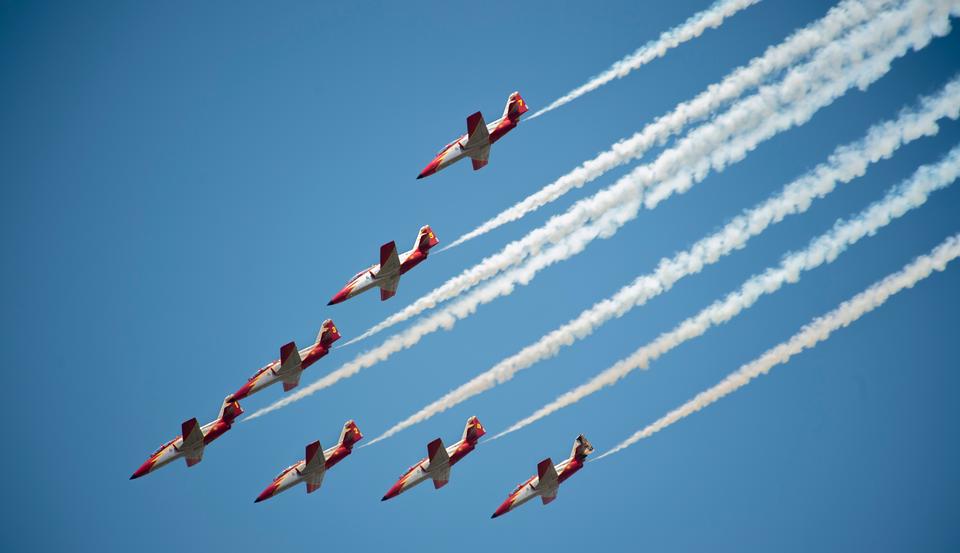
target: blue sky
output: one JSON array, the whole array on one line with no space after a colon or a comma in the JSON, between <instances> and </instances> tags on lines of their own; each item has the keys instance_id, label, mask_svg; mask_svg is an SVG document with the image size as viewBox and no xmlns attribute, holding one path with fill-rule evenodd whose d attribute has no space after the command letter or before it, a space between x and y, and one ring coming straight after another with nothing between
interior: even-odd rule
<instances>
[{"instance_id":1,"label":"blue sky","mask_svg":"<svg viewBox=\"0 0 960 553\"><path fill-rule=\"evenodd\" d=\"M383 304L371 293L329 308L326 301L391 238L405 248L427 222L447 242L633 132L826 11L832 2L766 0L636 72L518 129L494 147L488 167L475 173L464 162L420 182L413 178L440 147L463 131L465 117L479 108L491 121L514 89L536 110L708 4L706 0L672 2L305 3L7 3L0 7L0 168L3 258L3 346L8 362L3 468L8 475L0 536L3 550L148 551L229 548L233 551L408 549L439 546L465 551L592 548L622 550L957 550L960 501L957 388L960 321L960 269L937 274L754 384L615 457L590 465L565 484L553 505L532 504L492 522L488 516L543 457L564 458L580 431L602 452L849 297L959 230L960 187L937 192L930 202L726 324L670 353L646 371L503 440L483 445L454 469L451 484L437 492L428 484L383 504L378 499L436 436L455 441L470 414L497 431L601 370L882 195L921 164L935 161L960 140L960 123L944 122L938 136L917 141L794 219L772 227L748 246L511 382L349 458L328 474L321 491L308 496L299 488L256 506L254 497L315 438L332 446L344 421L353 418L369 438L550 330L762 199L922 94L933 93L960 69L958 31L902 59L867 92L851 92L801 127L779 135L721 174L670 200L478 314L357 376L269 416L238 424L189 471L180 462L134 482L128 475L187 418L214 419L221 400L293 338L305 346L329 316L348 339L627 171L622 167L534 215L431 259L404 277L396 297ZM303 376L309 383L378 340L333 351ZM271 388L244 402L248 413L281 397Z\"/></svg>"}]
</instances>

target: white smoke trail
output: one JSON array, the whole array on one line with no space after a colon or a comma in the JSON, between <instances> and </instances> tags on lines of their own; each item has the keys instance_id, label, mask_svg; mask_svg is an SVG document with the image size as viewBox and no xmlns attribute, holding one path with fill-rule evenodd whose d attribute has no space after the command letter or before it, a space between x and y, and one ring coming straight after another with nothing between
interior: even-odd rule
<instances>
[{"instance_id":1,"label":"white smoke trail","mask_svg":"<svg viewBox=\"0 0 960 553\"><path fill-rule=\"evenodd\" d=\"M870 19L882 10L901 3L897 0L845 0L834 7L821 19L795 32L780 44L768 48L763 54L728 74L722 81L713 84L692 100L678 104L672 111L662 116L631 137L620 141L605 151L455 240L443 249L449 249L520 218L561 197L572 189L579 188L614 168L642 156L652 146L660 144L690 123L704 118L726 103L738 97L744 92L762 83L766 78L799 61L818 48L828 44L852 27Z\"/></svg>"},{"instance_id":2,"label":"white smoke trail","mask_svg":"<svg viewBox=\"0 0 960 553\"><path fill-rule=\"evenodd\" d=\"M772 72L787 66L811 51L830 41L847 28L868 18L890 2L886 0L864 2L845 1L833 9L821 20L797 32L784 42L732 73L720 83L711 86L694 100L679 105L669 114L660 118L630 139L617 144L613 149L588 162L529 198L507 212L521 215L528 207L538 204L538 198L559 197L565 190L596 178L611 168L642 154L646 149L681 129L687 122L707 115L726 101L737 97L745 90L756 85ZM498 253L483 260L345 344L349 345L413 317L457 295L532 255L545 245L563 238L567 228L575 228L616 202L606 202L595 207L586 202L602 199L598 192L592 198L576 203L565 215L552 218L547 224L524 237L507 245ZM836 48L822 57L821 67L834 62L839 53ZM615 185L622 188L629 184L622 181ZM817 67L807 64L810 71L816 71ZM798 79L806 75L794 72Z\"/></svg>"},{"instance_id":3,"label":"white smoke trail","mask_svg":"<svg viewBox=\"0 0 960 553\"><path fill-rule=\"evenodd\" d=\"M746 121L764 126L767 137L804 122L820 107L827 105L852 86L866 87L888 71L892 60L903 55L910 49L925 46L935 34L944 35L949 29L948 9L936 1L932 6L922 0L913 0L909 9L886 13L824 49L810 65L792 71L780 87L766 87L760 94L761 100L752 99L741 102L766 113L767 117L759 117L735 106L725 115L693 132L676 148L663 152L651 169L644 166L637 177L629 176L588 200L579 202L566 214L554 218L544 227L531 233L535 235L562 230L567 239L555 245L523 266L509 272L366 352L315 382L250 415L247 419L255 418L299 400L386 359L396 352L412 347L425 336L442 328L449 330L457 321L474 313L478 307L512 291L516 285L528 283L538 271L549 265L579 252L594 238L609 236L629 220L636 216L645 185L671 175L665 168L690 163L687 156L710 155L711 150L703 141L716 148ZM833 79L810 79L805 73L815 73L814 67ZM813 93L792 105L781 100L793 99L812 89ZM738 155L753 148L754 144L729 150ZM715 165L722 168L729 160L713 157ZM751 140L760 140L764 134L750 133ZM592 219L591 214L600 219L583 228L584 223Z\"/></svg>"},{"instance_id":4,"label":"white smoke trail","mask_svg":"<svg viewBox=\"0 0 960 553\"><path fill-rule=\"evenodd\" d=\"M725 19L759 2L761 0L718 0L707 9L691 16L683 23L663 33L655 40L649 42L628 56L616 62L607 70L531 115L528 119L533 119L570 102L616 79L623 78L631 72L656 59L664 56L667 52L683 43L698 37L706 30L719 27Z\"/></svg>"},{"instance_id":5,"label":"white smoke trail","mask_svg":"<svg viewBox=\"0 0 960 553\"><path fill-rule=\"evenodd\" d=\"M881 306L891 296L907 288L912 287L935 271L943 271L949 262L960 256L960 234L951 236L929 254L919 257L900 271L889 276L839 306L834 310L814 320L787 341L775 346L753 361L744 365L717 384L630 437L596 459L598 460L618 452L698 411L746 385L753 379L770 371L774 366L788 362L793 356L812 348L829 337L832 332L850 325L865 314Z\"/></svg>"},{"instance_id":6,"label":"white smoke trail","mask_svg":"<svg viewBox=\"0 0 960 553\"><path fill-rule=\"evenodd\" d=\"M635 370L648 368L650 363L685 342L703 334L712 327L726 322L754 304L762 295L774 293L785 284L798 282L801 273L833 261L842 252L865 236L871 236L895 219L924 203L932 192L950 185L960 174L960 147L956 147L938 165L921 167L910 180L892 190L883 200L872 205L848 222L838 223L832 230L816 239L804 250L790 255L783 260L780 265L750 279L737 291L718 301L683 322L583 384L564 394L490 439L496 439L527 426L590 395L615 384Z\"/></svg>"},{"instance_id":7,"label":"white smoke trail","mask_svg":"<svg viewBox=\"0 0 960 553\"><path fill-rule=\"evenodd\" d=\"M660 262L653 272L640 276L612 296L595 304L570 321L428 405L367 444L372 444L448 409L476 395L512 379L516 373L559 353L560 349L586 337L607 321L621 316L669 289L683 277L698 273L706 266L717 262L722 257L746 245L748 240L789 215L802 213L808 210L813 200L824 197L833 191L838 183L848 182L864 174L870 164L890 156L903 145L924 136L937 134L937 122L941 117L960 118L960 77L955 77L937 95L923 99L919 108L902 112L897 119L873 126L862 140L836 149L827 161L789 184L777 195L736 217L718 231L700 240L688 249Z\"/></svg>"}]
</instances>

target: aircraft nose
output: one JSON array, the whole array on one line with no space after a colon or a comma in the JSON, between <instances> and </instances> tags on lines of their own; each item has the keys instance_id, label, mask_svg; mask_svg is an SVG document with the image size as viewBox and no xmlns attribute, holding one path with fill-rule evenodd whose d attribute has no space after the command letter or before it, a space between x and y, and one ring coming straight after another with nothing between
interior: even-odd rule
<instances>
[{"instance_id":1,"label":"aircraft nose","mask_svg":"<svg viewBox=\"0 0 960 553\"><path fill-rule=\"evenodd\" d=\"M247 397L252 387L252 383L248 382L235 392L228 397L226 401L229 402L236 402Z\"/></svg>"},{"instance_id":2,"label":"aircraft nose","mask_svg":"<svg viewBox=\"0 0 960 553\"><path fill-rule=\"evenodd\" d=\"M385 501L399 495L402 489L402 482L398 482L382 497L381 501Z\"/></svg>"},{"instance_id":3,"label":"aircraft nose","mask_svg":"<svg viewBox=\"0 0 960 553\"><path fill-rule=\"evenodd\" d=\"M150 472L151 466L151 462L147 461L132 474L130 478L131 480L139 478L145 475Z\"/></svg>"},{"instance_id":4,"label":"aircraft nose","mask_svg":"<svg viewBox=\"0 0 960 553\"><path fill-rule=\"evenodd\" d=\"M261 492L255 500L255 503L258 503L272 497L273 492L274 490L272 485L267 488Z\"/></svg>"},{"instance_id":5,"label":"aircraft nose","mask_svg":"<svg viewBox=\"0 0 960 553\"><path fill-rule=\"evenodd\" d=\"M433 174L436 172L440 162L440 156L431 161L418 175L417 179L421 179L425 177Z\"/></svg>"},{"instance_id":6,"label":"aircraft nose","mask_svg":"<svg viewBox=\"0 0 960 553\"><path fill-rule=\"evenodd\" d=\"M509 511L510 507L510 501L508 500L499 506L496 511L492 514L491 518L496 518L504 514Z\"/></svg>"},{"instance_id":7,"label":"aircraft nose","mask_svg":"<svg viewBox=\"0 0 960 553\"><path fill-rule=\"evenodd\" d=\"M340 303L346 300L348 297L350 290L345 288L339 292L334 296L330 300L327 305L332 305Z\"/></svg>"}]
</instances>

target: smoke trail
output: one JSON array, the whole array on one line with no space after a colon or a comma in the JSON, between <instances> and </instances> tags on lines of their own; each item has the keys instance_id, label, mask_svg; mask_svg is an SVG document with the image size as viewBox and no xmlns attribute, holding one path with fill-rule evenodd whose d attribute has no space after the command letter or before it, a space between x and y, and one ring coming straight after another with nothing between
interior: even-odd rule
<instances>
[{"instance_id":1,"label":"smoke trail","mask_svg":"<svg viewBox=\"0 0 960 553\"><path fill-rule=\"evenodd\" d=\"M548 196L551 190L561 190L572 183L585 182L600 175L606 170L642 153L657 141L661 141L692 119L706 115L725 101L739 96L742 91L757 84L771 71L784 67L838 34L848 26L867 18L888 1L863 3L844 2L830 11L824 19L796 33L783 43L769 49L766 54L734 72L720 83L712 86L692 101L680 105L669 115L662 117L629 140L615 145L614 149L601 155L541 191ZM499 253L488 257L370 329L346 344L351 344L413 317L455 296L534 254L547 243L563 238L566 228L577 228L589 218L617 203L618 199L592 206L604 197L597 193L593 197L580 201L563 215L552 218L547 224L524 237L505 246ZM822 52L819 65L807 64L808 71L812 72L835 63L842 51L837 46L829 52ZM622 179L615 185L619 190L631 184ZM801 80L809 76L794 70L795 79Z\"/></svg>"},{"instance_id":2,"label":"smoke trail","mask_svg":"<svg viewBox=\"0 0 960 553\"><path fill-rule=\"evenodd\" d=\"M849 145L838 147L828 160L786 186L780 193L738 216L718 231L700 240L688 249L660 262L653 272L640 276L612 296L597 303L585 310L577 317L435 401L373 440L369 444L379 441L511 379L518 372L559 353L560 349L588 336L598 327L612 318L620 317L633 308L668 290L683 277L698 273L706 266L717 262L723 256L745 246L748 240L789 215L805 212L814 200L825 196L833 191L838 183L848 182L864 174L870 164L891 155L904 144L926 135L935 135L938 131L937 120L943 117L957 118L960 114L960 77L956 77L936 96L925 98L918 109L902 112L898 119L873 126L864 138Z\"/></svg>"},{"instance_id":3,"label":"smoke trail","mask_svg":"<svg viewBox=\"0 0 960 553\"><path fill-rule=\"evenodd\" d=\"M664 56L667 52L683 43L698 37L706 30L719 27L725 19L759 2L761 0L717 0L711 7L690 17L683 23L661 34L659 38L646 44L628 56L616 62L608 69L527 118L533 119L570 102L577 98L602 86L615 79L623 78L631 72L656 59Z\"/></svg>"},{"instance_id":4,"label":"smoke trail","mask_svg":"<svg viewBox=\"0 0 960 553\"><path fill-rule=\"evenodd\" d=\"M768 87L756 98L742 102L754 110L762 110L767 116L758 117L747 109L731 108L731 112L691 133L679 146L662 154L651 168L644 166L637 177L629 176L591 198L574 205L568 213L554 218L544 227L530 233L535 236L562 229L566 238L521 267L516 268L400 333L387 339L379 346L363 353L317 381L250 415L247 419L255 418L301 399L388 358L394 353L412 347L425 336L442 328L449 330L457 321L474 313L479 306L512 292L516 285L528 283L539 270L580 251L595 238L609 236L637 214L645 185L670 175L665 168L687 164L687 156L708 155L745 121L765 127L765 134L751 133L751 140L758 140L804 122L820 107L827 105L853 85L865 87L888 72L891 61L910 49L925 46L935 34L944 34L950 29L948 10L937 1L933 5L915 0L909 9L884 14L851 34L847 39L833 43L820 53L812 66L803 66L790 73L780 87ZM834 78L823 80L806 78L814 67ZM789 100L812 89L813 93L792 106L783 100ZM730 160L713 157L714 165L721 168ZM583 227L583 223L592 219L591 210L600 218L593 224ZM756 145L745 144L733 153L749 151ZM905 25L909 32L900 34Z\"/></svg>"},{"instance_id":5,"label":"smoke trail","mask_svg":"<svg viewBox=\"0 0 960 553\"><path fill-rule=\"evenodd\" d=\"M746 385L753 379L770 371L774 366L788 362L793 356L813 347L830 337L832 332L849 325L865 314L879 307L891 296L905 289L912 287L935 271L943 271L949 262L960 256L960 233L950 237L929 254L919 257L900 271L889 276L839 306L834 310L814 320L787 341L775 346L753 361L744 365L711 388L700 393L691 400L635 434L594 460L599 460L622 450L642 439L646 438Z\"/></svg>"},{"instance_id":6,"label":"smoke trail","mask_svg":"<svg viewBox=\"0 0 960 553\"><path fill-rule=\"evenodd\" d=\"M749 279L739 290L716 302L683 322L583 384L568 392L491 438L496 439L527 426L604 388L615 384L635 370L648 368L650 363L685 342L703 334L712 327L726 322L754 304L762 295L774 293L785 284L799 281L800 273L833 261L842 252L865 236L871 236L895 219L924 203L932 192L950 185L960 174L960 147L956 147L938 165L921 167L910 180L892 190L883 200L872 205L848 222L838 224L829 232L816 239L804 250L788 256L779 265Z\"/></svg>"},{"instance_id":7,"label":"smoke trail","mask_svg":"<svg viewBox=\"0 0 960 553\"><path fill-rule=\"evenodd\" d=\"M561 197L572 189L579 188L601 176L607 171L642 156L651 147L660 144L692 122L702 119L727 102L740 96L743 92L760 84L768 77L800 60L818 48L828 44L852 27L870 19L883 9L900 4L899 0L845 0L833 8L821 19L795 32L780 44L768 48L763 54L728 74L722 81L713 84L692 100L678 104L672 111L662 116L631 137L620 141L605 151L482 224L444 247L449 249L520 218Z\"/></svg>"}]
</instances>

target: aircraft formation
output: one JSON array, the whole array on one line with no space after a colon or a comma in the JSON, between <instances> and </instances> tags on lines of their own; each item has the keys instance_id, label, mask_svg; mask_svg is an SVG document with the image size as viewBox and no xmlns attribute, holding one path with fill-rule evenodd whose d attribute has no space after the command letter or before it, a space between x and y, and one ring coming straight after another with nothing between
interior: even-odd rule
<instances>
[{"instance_id":1,"label":"aircraft formation","mask_svg":"<svg viewBox=\"0 0 960 553\"><path fill-rule=\"evenodd\" d=\"M244 412L239 402L280 381L286 393L298 386L302 372L327 355L333 345L341 336L333 321L327 318L322 324L315 343L300 350L294 341L280 347L280 357L257 371L245 384L224 399L217 419L201 427L195 417L182 423L180 435L160 446L131 476L130 480L142 477L182 457L189 468L201 461L206 446L230 430L234 421ZM467 117L467 133L445 146L419 174L417 180L429 176L469 156L476 171L488 164L491 145L515 128L528 107L518 91L508 97L502 117L488 125L479 111ZM440 242L428 224L419 230L412 249L400 254L393 240L380 246L380 262L359 272L328 301L328 306L338 304L374 288L379 288L381 302L396 295L401 276L427 259L429 251ZM351 419L344 424L337 444L325 451L319 440L306 445L304 458L282 470L253 501L258 503L271 498L303 482L308 494L320 488L326 472L353 452L353 446L364 437L356 423ZM430 479L437 490L449 482L452 467L473 451L486 432L476 415L467 420L460 440L447 448L439 437L427 444L427 456L409 468L380 500L384 502ZM538 463L537 474L518 486L490 517L496 518L538 496L544 505L555 499L560 484L582 468L593 447L582 434L575 439L571 456L555 466L549 457Z\"/></svg>"}]
</instances>

